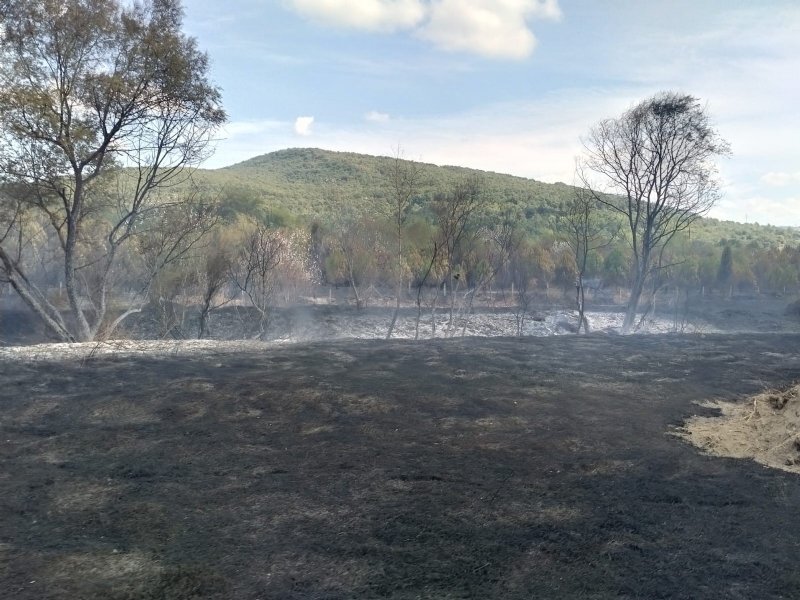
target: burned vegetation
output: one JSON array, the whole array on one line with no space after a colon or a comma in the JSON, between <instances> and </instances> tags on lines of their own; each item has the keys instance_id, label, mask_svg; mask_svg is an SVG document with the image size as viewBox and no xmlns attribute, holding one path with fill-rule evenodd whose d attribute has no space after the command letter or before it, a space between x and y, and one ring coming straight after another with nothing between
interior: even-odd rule
<instances>
[{"instance_id":1,"label":"burned vegetation","mask_svg":"<svg viewBox=\"0 0 800 600\"><path fill-rule=\"evenodd\" d=\"M17 599L118 598L419 598L792 597L797 589L792 551L799 528L800 477L749 461L711 457L668 434L695 413L715 414L695 403L708 398L738 398L800 379L797 334L741 334L696 336L565 336L548 338L415 341L355 340L276 347L223 348L196 355L163 356L99 354L79 360L0 360L2 459L5 474L0 480L0 588ZM755 420L797 411L797 396L776 394L759 398ZM753 412L753 400L741 400L744 412Z\"/></svg>"}]
</instances>

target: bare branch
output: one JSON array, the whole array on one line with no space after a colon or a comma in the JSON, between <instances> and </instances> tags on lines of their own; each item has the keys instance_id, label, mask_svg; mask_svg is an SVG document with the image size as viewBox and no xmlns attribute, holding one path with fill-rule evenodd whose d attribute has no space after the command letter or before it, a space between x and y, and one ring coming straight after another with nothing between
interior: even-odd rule
<instances>
[{"instance_id":1,"label":"bare branch","mask_svg":"<svg viewBox=\"0 0 800 600\"><path fill-rule=\"evenodd\" d=\"M655 259L678 233L686 229L696 220L707 213L719 198L719 188L715 178L714 158L728 153L728 147L711 126L709 117L696 98L671 92L664 92L643 101L630 109L617 119L608 119L595 126L584 140L585 155L577 170L578 177L593 199L624 216L628 225L633 261L634 282L623 329L629 331L634 322L637 307L646 279L651 276Z\"/></svg>"}]
</instances>

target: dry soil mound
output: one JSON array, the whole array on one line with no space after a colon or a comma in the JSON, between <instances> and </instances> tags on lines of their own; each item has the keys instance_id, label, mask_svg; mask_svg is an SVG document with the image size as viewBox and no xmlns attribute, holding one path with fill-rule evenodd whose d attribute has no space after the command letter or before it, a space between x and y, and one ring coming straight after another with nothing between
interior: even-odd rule
<instances>
[{"instance_id":1,"label":"dry soil mound","mask_svg":"<svg viewBox=\"0 0 800 600\"><path fill-rule=\"evenodd\" d=\"M721 409L721 415L713 417L694 417L687 422L679 435L708 453L717 456L737 458L751 458L762 464L800 474L800 383L786 389L765 391L742 402L711 402L705 406Z\"/></svg>"}]
</instances>

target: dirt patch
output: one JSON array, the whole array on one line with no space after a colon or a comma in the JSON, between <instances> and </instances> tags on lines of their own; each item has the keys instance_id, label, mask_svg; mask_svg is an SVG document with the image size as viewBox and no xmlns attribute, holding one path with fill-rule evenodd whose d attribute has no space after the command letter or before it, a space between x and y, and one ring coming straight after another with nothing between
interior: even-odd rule
<instances>
[{"instance_id":1,"label":"dirt patch","mask_svg":"<svg viewBox=\"0 0 800 600\"><path fill-rule=\"evenodd\" d=\"M705 403L706 407L721 410L720 416L698 416L690 419L677 435L712 455L724 457L752 459L767 466L800 474L800 385L794 385L784 389L766 391L739 402L728 402L720 401Z\"/></svg>"}]
</instances>

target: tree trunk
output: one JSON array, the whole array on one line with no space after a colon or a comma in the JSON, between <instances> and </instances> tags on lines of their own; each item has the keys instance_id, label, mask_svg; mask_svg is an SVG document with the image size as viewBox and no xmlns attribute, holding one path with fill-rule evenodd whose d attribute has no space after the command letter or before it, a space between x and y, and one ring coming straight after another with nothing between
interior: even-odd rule
<instances>
[{"instance_id":1,"label":"tree trunk","mask_svg":"<svg viewBox=\"0 0 800 600\"><path fill-rule=\"evenodd\" d=\"M436 293L433 300L432 304L431 313L431 339L434 339L436 336L436 311L438 302L439 292L441 288L437 285Z\"/></svg>"},{"instance_id":2,"label":"tree trunk","mask_svg":"<svg viewBox=\"0 0 800 600\"><path fill-rule=\"evenodd\" d=\"M627 334L631 332L634 326L636 319L636 315L640 300L648 274L650 261L650 254L646 249L643 254L635 257L634 268L635 277L627 305L625 318L623 324L622 333Z\"/></svg>"},{"instance_id":3,"label":"tree trunk","mask_svg":"<svg viewBox=\"0 0 800 600\"><path fill-rule=\"evenodd\" d=\"M75 342L76 340L64 323L57 309L50 304L42 295L16 266L0 246L0 261L12 287L18 294L23 301L42 321L48 330L64 342Z\"/></svg>"},{"instance_id":4,"label":"tree trunk","mask_svg":"<svg viewBox=\"0 0 800 600\"><path fill-rule=\"evenodd\" d=\"M76 287L75 272L75 251L78 238L78 224L77 220L82 209L82 201L83 183L80 176L76 173L75 189L73 193L73 205L67 219L67 236L64 250L65 258L65 285L70 306L76 322L77 331L75 336L78 341L92 341L91 328L82 308L82 302ZM99 322L102 317L95 319Z\"/></svg>"},{"instance_id":5,"label":"tree trunk","mask_svg":"<svg viewBox=\"0 0 800 600\"><path fill-rule=\"evenodd\" d=\"M397 247L397 264L396 299L395 308L386 337L387 340L390 339L393 333L399 313L400 307L400 299L402 291L402 256L403 252L402 233L402 223L399 209L398 208L397 223L397 238L398 242Z\"/></svg>"},{"instance_id":6,"label":"tree trunk","mask_svg":"<svg viewBox=\"0 0 800 600\"><path fill-rule=\"evenodd\" d=\"M630 333L635 323L637 311L644 284L644 276L638 273L637 276L632 287L626 310L625 318L623 324L622 333L626 334Z\"/></svg>"},{"instance_id":7,"label":"tree trunk","mask_svg":"<svg viewBox=\"0 0 800 600\"><path fill-rule=\"evenodd\" d=\"M585 315L585 287L584 287L582 275L579 274L576 290L576 301L578 313L578 323L577 334L580 334L581 328L583 325L584 333L589 334L589 327L588 320Z\"/></svg>"},{"instance_id":8,"label":"tree trunk","mask_svg":"<svg viewBox=\"0 0 800 600\"><path fill-rule=\"evenodd\" d=\"M470 299L463 317L463 321L461 333L461 337L464 337L466 334L466 329L470 320L470 316L474 313L474 299L477 292L477 286L470 293Z\"/></svg>"},{"instance_id":9,"label":"tree trunk","mask_svg":"<svg viewBox=\"0 0 800 600\"><path fill-rule=\"evenodd\" d=\"M402 289L402 285L399 283L396 290L396 300L395 307L386 337L387 340L390 339L393 333L399 313L400 307L400 297Z\"/></svg>"},{"instance_id":10,"label":"tree trunk","mask_svg":"<svg viewBox=\"0 0 800 600\"><path fill-rule=\"evenodd\" d=\"M415 332L414 339L417 340L419 339L419 326L421 318L421 300L418 293L417 302L416 300L417 308L417 314L415 320Z\"/></svg>"},{"instance_id":11,"label":"tree trunk","mask_svg":"<svg viewBox=\"0 0 800 600\"><path fill-rule=\"evenodd\" d=\"M205 303L201 309L199 325L198 339L202 339L210 335L209 326L210 308L209 304Z\"/></svg>"},{"instance_id":12,"label":"tree trunk","mask_svg":"<svg viewBox=\"0 0 800 600\"><path fill-rule=\"evenodd\" d=\"M355 297L357 310L360 310L362 307L362 302L355 279L352 265L352 261L348 261L348 268L350 280L351 287L353 291Z\"/></svg>"},{"instance_id":13,"label":"tree trunk","mask_svg":"<svg viewBox=\"0 0 800 600\"><path fill-rule=\"evenodd\" d=\"M457 279L455 284L451 286L451 294L449 310L449 315L447 328L446 330L445 337L452 337L452 333L454 329L454 317L455 303L460 283L460 279Z\"/></svg>"}]
</instances>

